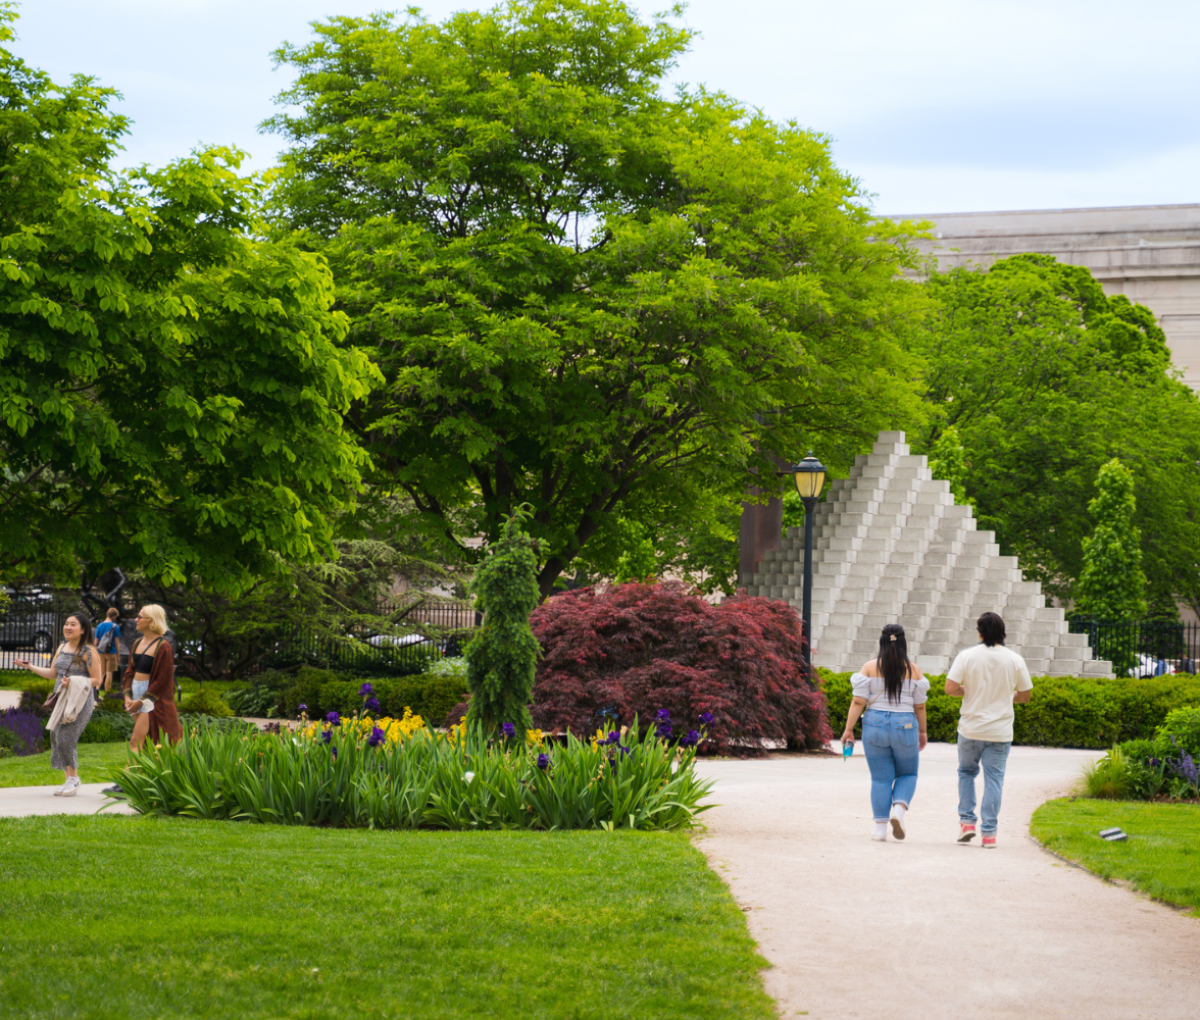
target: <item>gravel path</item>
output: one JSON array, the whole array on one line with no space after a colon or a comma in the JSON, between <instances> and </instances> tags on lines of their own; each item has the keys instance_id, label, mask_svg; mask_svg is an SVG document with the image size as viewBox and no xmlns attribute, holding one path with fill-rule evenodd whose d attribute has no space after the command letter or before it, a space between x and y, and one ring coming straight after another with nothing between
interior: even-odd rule
<instances>
[{"instance_id":1,"label":"gravel path","mask_svg":"<svg viewBox=\"0 0 1200 1020\"><path fill-rule=\"evenodd\" d=\"M931 744L922 755L921 775L904 842L872 843L867 770L859 744L854 758L799 756L763 760L703 762L700 771L717 782L714 799L721 805L704 815L709 830L697 843L731 887L771 968L764 976L785 1018L805 1013L815 1020L886 1017L890 1020L973 1017L1069 1020L1191 1020L1200 1014L1200 921L1056 860L1028 837L1028 821L1038 804L1068 791L1091 752L1017 747L1009 760L997 850L957 845L956 751L953 745Z\"/></svg>"}]
</instances>

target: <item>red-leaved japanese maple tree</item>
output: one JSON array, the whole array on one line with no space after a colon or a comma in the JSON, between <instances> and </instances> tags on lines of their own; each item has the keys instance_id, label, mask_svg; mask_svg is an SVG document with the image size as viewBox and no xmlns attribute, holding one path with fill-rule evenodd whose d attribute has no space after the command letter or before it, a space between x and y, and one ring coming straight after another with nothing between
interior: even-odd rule
<instances>
[{"instance_id":1,"label":"red-leaved japanese maple tree","mask_svg":"<svg viewBox=\"0 0 1200 1020\"><path fill-rule=\"evenodd\" d=\"M546 730L570 729L581 736L616 722L627 726L637 714L643 727L655 725L659 710L668 710L675 737L701 728L701 715L712 713L703 750L721 753L759 751L767 740L786 740L790 746L816 747L831 739L823 694L805 681L802 628L797 614L785 602L739 595L713 607L680 583L633 583L561 593L536 608L531 617L531 626L543 649L534 687L532 713L536 725Z\"/></svg>"}]
</instances>

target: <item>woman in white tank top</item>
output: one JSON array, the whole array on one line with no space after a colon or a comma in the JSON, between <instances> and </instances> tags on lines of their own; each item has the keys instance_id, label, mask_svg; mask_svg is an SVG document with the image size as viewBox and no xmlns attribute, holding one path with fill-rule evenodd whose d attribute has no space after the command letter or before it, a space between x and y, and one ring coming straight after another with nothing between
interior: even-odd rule
<instances>
[{"instance_id":1,"label":"woman in white tank top","mask_svg":"<svg viewBox=\"0 0 1200 1020\"><path fill-rule=\"evenodd\" d=\"M853 696L842 741L852 746L855 723L862 717L864 750L871 775L871 800L875 826L872 839L886 841L889 821L894 838L901 840L906 836L905 816L916 787L920 752L927 744L926 700L929 684L918 667L909 660L904 629L900 624L888 624L883 628L877 657L865 663L852 677Z\"/></svg>"}]
</instances>

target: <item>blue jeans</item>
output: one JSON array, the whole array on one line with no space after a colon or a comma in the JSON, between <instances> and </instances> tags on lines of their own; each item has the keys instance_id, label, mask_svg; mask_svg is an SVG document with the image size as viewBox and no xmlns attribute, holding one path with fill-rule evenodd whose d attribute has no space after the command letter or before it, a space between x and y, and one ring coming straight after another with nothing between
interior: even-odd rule
<instances>
[{"instance_id":1,"label":"blue jeans","mask_svg":"<svg viewBox=\"0 0 1200 1020\"><path fill-rule=\"evenodd\" d=\"M919 760L918 739L919 729L915 714L874 710L867 710L863 716L863 745L872 780L871 791L872 810L875 821L880 822L888 820L892 803L910 805L916 786Z\"/></svg>"},{"instance_id":2,"label":"blue jeans","mask_svg":"<svg viewBox=\"0 0 1200 1020\"><path fill-rule=\"evenodd\" d=\"M977 819L975 812L976 799L975 788L975 778L979 774L981 763L984 773L984 791L980 810L982 815L981 833L987 835L994 835L997 829L1007 757L1011 748L1011 742L986 741L969 739L958 735L959 816L962 823L975 823Z\"/></svg>"}]
</instances>

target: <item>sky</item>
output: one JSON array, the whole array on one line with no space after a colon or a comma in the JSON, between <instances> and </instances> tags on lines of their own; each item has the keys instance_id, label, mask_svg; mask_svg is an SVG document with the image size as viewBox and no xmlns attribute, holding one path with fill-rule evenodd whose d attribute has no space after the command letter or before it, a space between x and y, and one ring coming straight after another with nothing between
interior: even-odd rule
<instances>
[{"instance_id":1,"label":"sky","mask_svg":"<svg viewBox=\"0 0 1200 1020\"><path fill-rule=\"evenodd\" d=\"M1200 9L1195 0L1032 0L907 0L693 0L681 20L700 33L673 78L724 92L778 120L790 120L830 136L837 163L862 181L876 212L887 215L1200 202L1200 62L1195 55ZM15 53L63 82L76 72L91 75L124 94L116 108L134 120L124 162L160 165L203 144L234 145L252 154L247 169L264 169L274 162L282 140L258 132L257 125L275 111L273 97L289 83L288 69L273 69L270 52L282 42L303 43L310 37L309 23L335 14L362 16L390 6L361 0L20 0ZM492 6L463 0L435 0L421 6L431 20L464 8ZM668 6L657 0L646 13Z\"/></svg>"}]
</instances>

